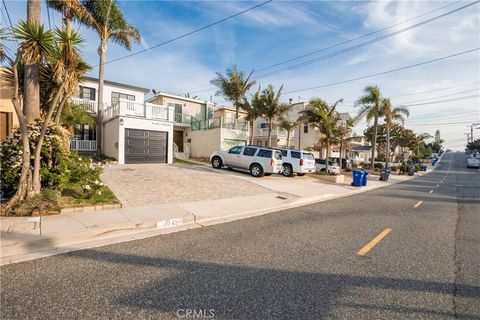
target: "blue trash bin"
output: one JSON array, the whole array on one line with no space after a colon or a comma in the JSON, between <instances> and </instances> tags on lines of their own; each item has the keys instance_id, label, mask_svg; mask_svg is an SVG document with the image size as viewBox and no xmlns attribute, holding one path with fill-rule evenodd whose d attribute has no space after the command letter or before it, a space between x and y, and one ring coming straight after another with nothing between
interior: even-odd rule
<instances>
[{"instance_id":1,"label":"blue trash bin","mask_svg":"<svg viewBox=\"0 0 480 320\"><path fill-rule=\"evenodd\" d=\"M368 181L367 177L369 174L369 172L367 171L363 171L362 174L363 172L362 177L362 186L366 186L367 184L367 179Z\"/></svg>"},{"instance_id":2,"label":"blue trash bin","mask_svg":"<svg viewBox=\"0 0 480 320\"><path fill-rule=\"evenodd\" d=\"M351 185L357 187L361 187L362 185L362 183L363 171L359 170L354 170L352 171L353 181Z\"/></svg>"},{"instance_id":3,"label":"blue trash bin","mask_svg":"<svg viewBox=\"0 0 480 320\"><path fill-rule=\"evenodd\" d=\"M436 164L436 159L432 159L432 166L435 166Z\"/></svg>"}]
</instances>

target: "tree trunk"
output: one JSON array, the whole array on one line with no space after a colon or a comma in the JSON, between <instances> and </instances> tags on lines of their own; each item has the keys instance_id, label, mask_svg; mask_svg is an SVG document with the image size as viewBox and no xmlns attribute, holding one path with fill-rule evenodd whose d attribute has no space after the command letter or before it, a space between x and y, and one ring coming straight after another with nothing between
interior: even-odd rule
<instances>
[{"instance_id":1,"label":"tree trunk","mask_svg":"<svg viewBox=\"0 0 480 320\"><path fill-rule=\"evenodd\" d=\"M63 17L63 23L66 30L69 35L71 31L72 16L69 11L71 10L67 8L64 8L63 13L62 11Z\"/></svg>"},{"instance_id":2,"label":"tree trunk","mask_svg":"<svg viewBox=\"0 0 480 320\"><path fill-rule=\"evenodd\" d=\"M254 145L254 137L255 123L255 119L253 119L252 122L252 129L250 137L251 137L251 145Z\"/></svg>"},{"instance_id":3,"label":"tree trunk","mask_svg":"<svg viewBox=\"0 0 480 320\"><path fill-rule=\"evenodd\" d=\"M386 130L386 150L385 168L387 168L389 167L390 149L390 128L388 124L387 123Z\"/></svg>"},{"instance_id":4,"label":"tree trunk","mask_svg":"<svg viewBox=\"0 0 480 320\"><path fill-rule=\"evenodd\" d=\"M325 160L326 170L326 174L328 174L329 157L330 149L330 143L326 143L326 149Z\"/></svg>"},{"instance_id":5,"label":"tree trunk","mask_svg":"<svg viewBox=\"0 0 480 320\"><path fill-rule=\"evenodd\" d=\"M269 119L269 124L268 139L268 147L271 148L271 142L272 126L272 119Z\"/></svg>"},{"instance_id":6,"label":"tree trunk","mask_svg":"<svg viewBox=\"0 0 480 320\"><path fill-rule=\"evenodd\" d=\"M372 152L371 165L371 169L375 168L374 167L375 156L376 146L377 136L378 118L378 110L379 112L378 106L375 106L375 114L373 127L372 144Z\"/></svg>"},{"instance_id":7,"label":"tree trunk","mask_svg":"<svg viewBox=\"0 0 480 320\"><path fill-rule=\"evenodd\" d=\"M103 114L103 100L104 78L104 66L106 57L107 43L107 39L102 39L100 45L98 49L99 59L99 76L98 95L97 106L98 104L97 121L97 131L96 129L97 135L96 139L97 143L97 152L100 156L103 150L102 146L103 120L102 122Z\"/></svg>"},{"instance_id":8,"label":"tree trunk","mask_svg":"<svg viewBox=\"0 0 480 320\"><path fill-rule=\"evenodd\" d=\"M39 67L38 62L33 64L26 64L24 68L24 78L23 113L26 117L26 120L28 124L32 123L35 119L40 117L40 90ZM27 22L36 26L40 26L41 12L40 6L41 8L40 0L28 0L27 5Z\"/></svg>"},{"instance_id":9,"label":"tree trunk","mask_svg":"<svg viewBox=\"0 0 480 320\"><path fill-rule=\"evenodd\" d=\"M290 142L290 130L287 130L287 148L289 148Z\"/></svg>"},{"instance_id":10,"label":"tree trunk","mask_svg":"<svg viewBox=\"0 0 480 320\"><path fill-rule=\"evenodd\" d=\"M55 116L54 123L58 125L60 123L61 115L63 111L63 109L68 99L68 95L65 95L62 100L60 104L56 114Z\"/></svg>"},{"instance_id":11,"label":"tree trunk","mask_svg":"<svg viewBox=\"0 0 480 320\"><path fill-rule=\"evenodd\" d=\"M41 190L41 179L40 175L41 163L41 150L43 145L45 134L54 112L59 99L63 91L64 86L66 82L62 82L51 104L45 120L42 126L39 138L37 143L35 147L34 166L33 175L33 190L34 194L39 194Z\"/></svg>"},{"instance_id":12,"label":"tree trunk","mask_svg":"<svg viewBox=\"0 0 480 320\"><path fill-rule=\"evenodd\" d=\"M342 174L343 170L342 162L343 162L342 152L343 142L343 136L340 141L339 156L339 162L340 170L340 174Z\"/></svg>"}]
</instances>

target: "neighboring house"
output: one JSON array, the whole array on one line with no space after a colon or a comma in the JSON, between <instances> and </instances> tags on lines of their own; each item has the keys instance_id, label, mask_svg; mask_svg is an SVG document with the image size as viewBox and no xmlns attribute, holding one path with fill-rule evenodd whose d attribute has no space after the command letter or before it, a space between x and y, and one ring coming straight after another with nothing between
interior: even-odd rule
<instances>
[{"instance_id":1,"label":"neighboring house","mask_svg":"<svg viewBox=\"0 0 480 320\"><path fill-rule=\"evenodd\" d=\"M349 157L355 164L359 164L363 162L368 163L370 162L371 156L371 152L372 146L362 145L358 146L355 146L351 148L350 153L350 157Z\"/></svg>"},{"instance_id":2,"label":"neighboring house","mask_svg":"<svg viewBox=\"0 0 480 320\"><path fill-rule=\"evenodd\" d=\"M13 91L5 82L4 72L2 68L0 68L0 142L6 139L10 133L13 127L18 126L18 120L11 98L13 94Z\"/></svg>"},{"instance_id":3,"label":"neighboring house","mask_svg":"<svg viewBox=\"0 0 480 320\"><path fill-rule=\"evenodd\" d=\"M214 110L215 105L211 102L192 98L160 92L153 97L146 100L150 103L168 106L174 110L174 127L173 131L174 139L174 150L175 156L179 158L198 157L209 157L213 151L224 150L236 145L244 145L247 143L249 130L244 113L238 121L235 121L234 109L232 118L232 109L224 107Z\"/></svg>"}]
</instances>

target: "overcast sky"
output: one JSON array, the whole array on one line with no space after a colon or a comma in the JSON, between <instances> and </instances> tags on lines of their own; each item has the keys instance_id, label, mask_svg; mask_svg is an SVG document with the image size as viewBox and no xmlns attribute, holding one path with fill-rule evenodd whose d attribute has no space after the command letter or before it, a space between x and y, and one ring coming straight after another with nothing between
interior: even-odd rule
<instances>
[{"instance_id":1,"label":"overcast sky","mask_svg":"<svg viewBox=\"0 0 480 320\"><path fill-rule=\"evenodd\" d=\"M371 84L379 86L384 96L391 98L393 103L410 105L411 115L405 125L415 131L432 133L439 128L447 148L463 150L469 123L480 122L480 59L478 50L416 67L369 78L308 90L303 89L335 83L413 65L480 47L480 4L473 5L425 24L369 44L364 43L441 15L473 2L413 1L338 2L332 1L274 1L210 28L132 57L106 65L106 79L171 93L188 93L226 105L224 98L215 96L215 89L208 84L217 72L222 72L234 64L247 73L255 68L254 76L262 86L272 83L276 88L284 84L283 100L306 101L313 97L321 97L332 103L341 98L345 100L338 110L355 114L354 101L360 97L364 87ZM143 37L142 43L134 46L132 52L137 52L237 13L262 2L238 1L118 1L129 22L139 29ZM86 40L83 50L88 63L94 66L98 63L97 49L99 40L96 34L82 26L75 25ZM6 6L13 24L26 16L26 1L6 1ZM128 51L110 43L106 61L127 55ZM390 26L394 27L327 50L323 49ZM61 22L59 13L50 10L50 26L59 26ZM49 26L47 9L42 5L42 21ZM2 4L2 26L7 26L6 11ZM361 135L366 125L361 122L355 131ZM89 75L98 76L98 68L93 68ZM480 138L480 128L474 134ZM305 57L282 63L301 56ZM343 53L338 52L351 47Z\"/></svg>"}]
</instances>

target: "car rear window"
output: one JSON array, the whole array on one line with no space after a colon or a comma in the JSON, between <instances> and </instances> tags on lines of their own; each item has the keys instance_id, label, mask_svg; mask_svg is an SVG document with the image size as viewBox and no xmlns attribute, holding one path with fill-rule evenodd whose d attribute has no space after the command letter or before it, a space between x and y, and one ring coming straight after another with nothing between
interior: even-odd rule
<instances>
[{"instance_id":1,"label":"car rear window","mask_svg":"<svg viewBox=\"0 0 480 320\"><path fill-rule=\"evenodd\" d=\"M300 159L301 154L299 153L301 152L291 151L291 157L293 158Z\"/></svg>"},{"instance_id":2,"label":"car rear window","mask_svg":"<svg viewBox=\"0 0 480 320\"><path fill-rule=\"evenodd\" d=\"M259 158L260 157L271 158L272 156L272 150L260 149L258 153Z\"/></svg>"},{"instance_id":3,"label":"car rear window","mask_svg":"<svg viewBox=\"0 0 480 320\"><path fill-rule=\"evenodd\" d=\"M325 164L325 160L321 159L315 159L315 163L318 164Z\"/></svg>"},{"instance_id":4,"label":"car rear window","mask_svg":"<svg viewBox=\"0 0 480 320\"><path fill-rule=\"evenodd\" d=\"M304 159L309 160L314 160L314 158L313 154L309 153L303 153L303 155Z\"/></svg>"},{"instance_id":5,"label":"car rear window","mask_svg":"<svg viewBox=\"0 0 480 320\"><path fill-rule=\"evenodd\" d=\"M243 155L248 156L254 156L255 153L257 149L255 148L250 147L246 147L244 150Z\"/></svg>"}]
</instances>

